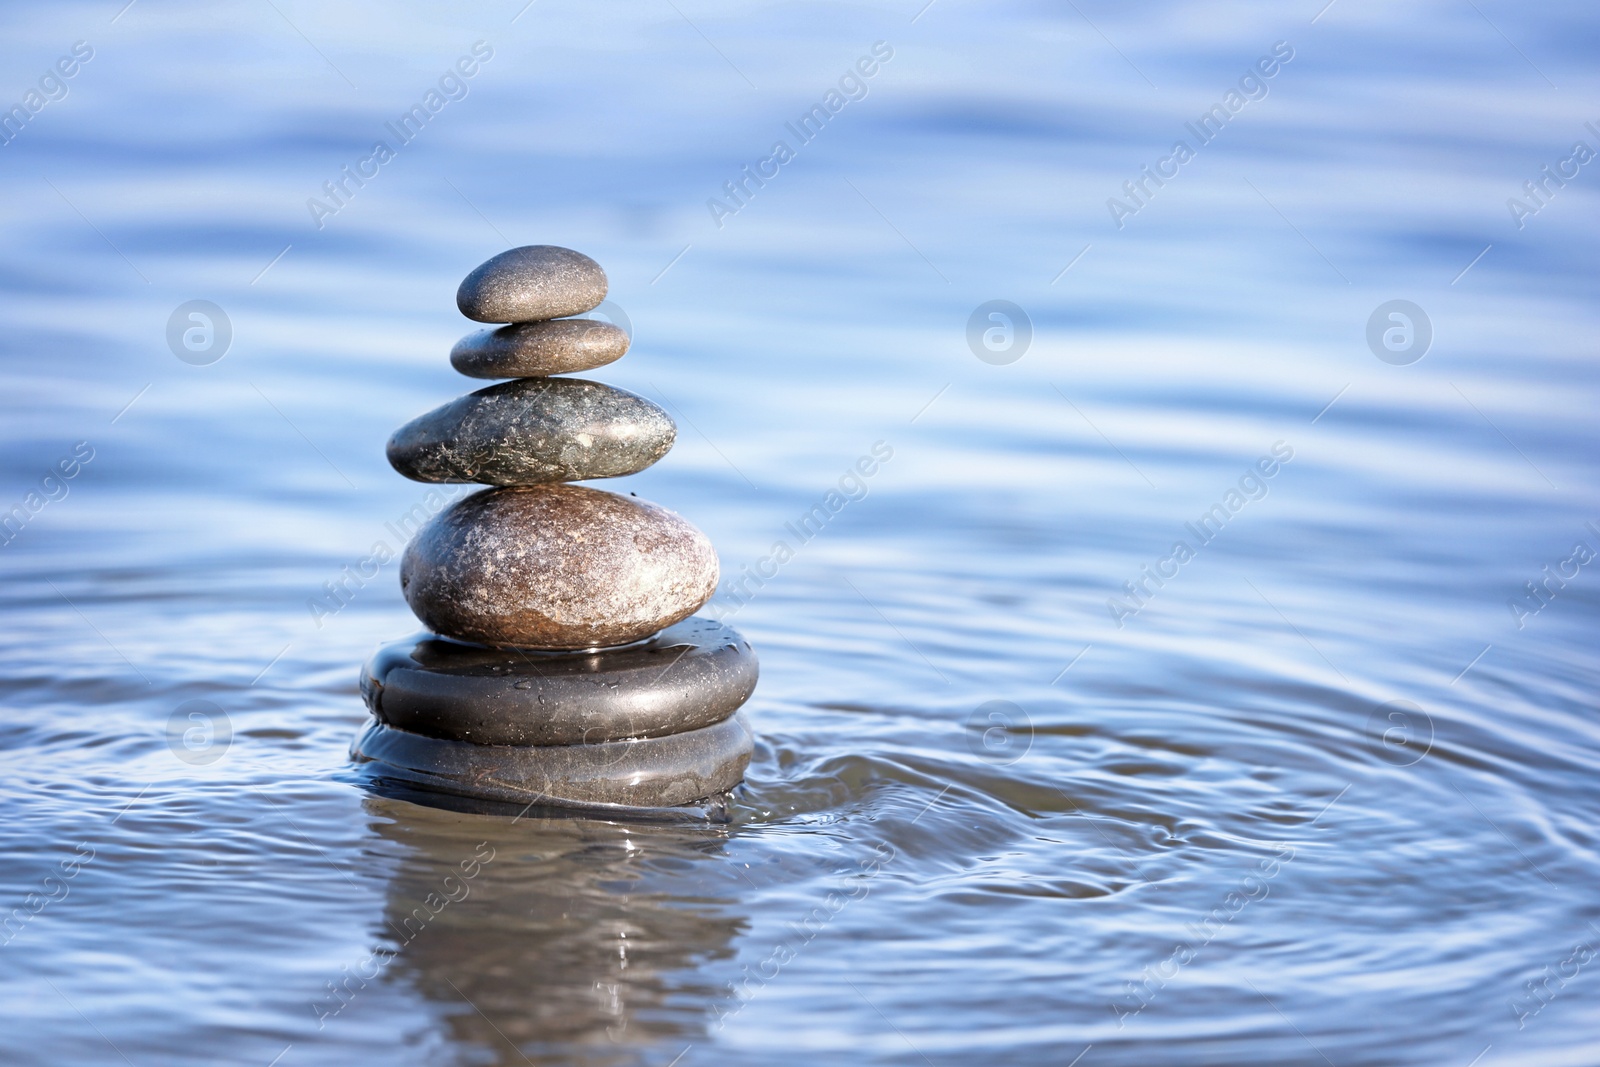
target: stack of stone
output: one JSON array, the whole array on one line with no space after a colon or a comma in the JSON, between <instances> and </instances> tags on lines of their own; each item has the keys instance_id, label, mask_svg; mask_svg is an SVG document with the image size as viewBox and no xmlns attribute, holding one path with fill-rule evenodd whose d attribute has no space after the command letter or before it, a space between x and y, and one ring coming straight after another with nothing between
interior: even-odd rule
<instances>
[{"instance_id":1,"label":"stack of stone","mask_svg":"<svg viewBox=\"0 0 1600 1067\"><path fill-rule=\"evenodd\" d=\"M717 556L704 534L672 512L642 500L569 483L636 473L658 461L673 445L677 429L667 413L649 400L610 385L558 375L605 366L627 352L629 336L614 324L577 316L600 305L608 289L604 272L591 258L556 246L528 246L499 254L469 274L457 292L458 307L471 320L509 324L469 335L453 348L450 362L465 376L508 380L459 398L413 420L390 438L387 457L399 473L422 482L481 483L491 487L454 502L419 531L402 556L400 577L405 600L430 631L382 647L362 671L362 693L374 720L353 746L355 758L378 763L380 775L433 790L491 800L557 806L673 807L720 797L741 781L754 741L738 710L755 688L758 663L749 645L729 626L693 615L712 595L718 578Z\"/></svg>"}]
</instances>

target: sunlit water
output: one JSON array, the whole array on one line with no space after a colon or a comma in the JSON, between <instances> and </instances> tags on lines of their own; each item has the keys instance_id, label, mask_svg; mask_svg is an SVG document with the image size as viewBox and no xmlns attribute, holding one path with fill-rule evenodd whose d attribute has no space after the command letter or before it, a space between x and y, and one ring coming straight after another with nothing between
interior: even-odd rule
<instances>
[{"instance_id":1,"label":"sunlit water","mask_svg":"<svg viewBox=\"0 0 1600 1067\"><path fill-rule=\"evenodd\" d=\"M1590 1064L1600 1061L1598 562L1595 181L1574 143L1600 151L1594 12L1579 4L1114 4L574 5L197 5L99 0L11 10L0 50L6 107L45 80L39 108L1 150L4 500L23 509L3 548L0 1061L45 1064L847 1063ZM387 793L346 760L363 715L356 670L376 644L414 631L392 564L369 564L426 491L388 470L381 445L401 422L473 386L449 370L456 283L496 250L533 241L575 246L602 261L636 336L632 354L595 375L666 403L681 429L669 458L616 486L676 509L712 536L729 580L774 570L713 602L759 648L758 753L726 826L493 817L423 807ZM233 332L225 357L204 367L176 359L165 332L175 307L200 298L223 307ZM1433 337L1421 360L1373 354L1367 319L1397 298L1423 308ZM968 345L968 317L992 299L1025 309L1032 343L987 357ZM387 129L453 70L437 111L407 144ZM809 144L788 129L858 70ZM229 737L195 726L193 700L225 712ZM1207 144L1187 128L1215 104L1229 117ZM332 606L324 584L377 569Z\"/></svg>"}]
</instances>

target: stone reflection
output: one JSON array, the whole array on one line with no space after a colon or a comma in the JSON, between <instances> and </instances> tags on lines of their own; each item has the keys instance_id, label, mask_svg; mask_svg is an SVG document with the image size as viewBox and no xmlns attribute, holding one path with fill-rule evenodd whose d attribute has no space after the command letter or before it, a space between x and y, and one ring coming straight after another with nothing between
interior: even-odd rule
<instances>
[{"instance_id":1,"label":"stone reflection","mask_svg":"<svg viewBox=\"0 0 1600 1067\"><path fill-rule=\"evenodd\" d=\"M461 1062L518 1064L555 1062L600 1065L669 1062L686 1046L702 1041L719 987L704 974L707 963L732 957L732 942L747 926L733 899L718 894L714 869L725 831L712 825L626 824L567 817L494 817L454 813L371 796L365 803L375 833L405 849L387 893L384 919L389 942L375 954L376 981L409 986L435 1005Z\"/></svg>"}]
</instances>

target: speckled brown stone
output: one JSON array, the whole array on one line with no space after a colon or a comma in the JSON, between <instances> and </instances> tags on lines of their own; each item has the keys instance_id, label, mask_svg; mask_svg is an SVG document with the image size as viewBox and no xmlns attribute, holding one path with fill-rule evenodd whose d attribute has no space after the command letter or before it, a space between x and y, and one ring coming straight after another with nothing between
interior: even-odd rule
<instances>
[{"instance_id":1,"label":"speckled brown stone","mask_svg":"<svg viewBox=\"0 0 1600 1067\"><path fill-rule=\"evenodd\" d=\"M488 489L454 503L424 526L404 551L400 574L403 594L417 617L435 633L498 647L573 649L614 646L644 638L696 611L714 592L719 573L715 550L701 532L671 511L639 499L572 485Z\"/></svg>"},{"instance_id":2,"label":"speckled brown stone","mask_svg":"<svg viewBox=\"0 0 1600 1067\"><path fill-rule=\"evenodd\" d=\"M620 326L597 319L570 318L516 324L476 332L465 337L454 346L450 354L451 365L459 372L470 377L494 379L547 376L589 370L614 362L627 352L630 342L628 334Z\"/></svg>"},{"instance_id":3,"label":"speckled brown stone","mask_svg":"<svg viewBox=\"0 0 1600 1067\"><path fill-rule=\"evenodd\" d=\"M561 746L496 746L424 737L373 721L353 745L351 755L359 761L373 761L394 777L426 789L489 800L567 807L610 806L630 808L658 808L689 804L734 788L743 778L753 751L753 735L740 714L714 725L661 738Z\"/></svg>"},{"instance_id":4,"label":"speckled brown stone","mask_svg":"<svg viewBox=\"0 0 1600 1067\"><path fill-rule=\"evenodd\" d=\"M469 318L485 323L518 323L577 315L597 307L607 295L607 280L604 271L593 259L570 249L547 245L518 247L496 255L472 271L461 284L456 298L460 311Z\"/></svg>"},{"instance_id":5,"label":"speckled brown stone","mask_svg":"<svg viewBox=\"0 0 1600 1067\"><path fill-rule=\"evenodd\" d=\"M644 470L665 455L675 440L676 426L666 412L649 400L610 385L577 378L529 378L506 382L470 393L421 416L400 428L389 440L386 455L400 474L417 481L522 486L622 476Z\"/></svg>"}]
</instances>

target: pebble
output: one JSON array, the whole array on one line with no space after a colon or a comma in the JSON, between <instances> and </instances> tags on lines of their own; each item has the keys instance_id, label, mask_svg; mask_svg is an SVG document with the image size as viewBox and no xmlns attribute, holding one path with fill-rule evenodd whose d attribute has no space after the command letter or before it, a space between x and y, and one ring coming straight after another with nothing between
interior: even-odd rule
<instances>
[{"instance_id":1,"label":"pebble","mask_svg":"<svg viewBox=\"0 0 1600 1067\"><path fill-rule=\"evenodd\" d=\"M452 504L420 529L402 555L400 577L403 594L416 616L434 633L491 646L549 649L586 649L620 645L640 640L692 614L712 596L720 573L715 551L703 533L671 511L639 499L572 485L487 489Z\"/></svg>"},{"instance_id":2,"label":"pebble","mask_svg":"<svg viewBox=\"0 0 1600 1067\"><path fill-rule=\"evenodd\" d=\"M723 794L740 784L753 752L753 736L742 715L737 714L714 725L654 739L556 746L500 746L425 737L373 721L352 746L351 757L364 762L375 761L386 777L397 778L427 790L503 802L564 807L597 807L631 809L677 807Z\"/></svg>"},{"instance_id":3,"label":"pebble","mask_svg":"<svg viewBox=\"0 0 1600 1067\"><path fill-rule=\"evenodd\" d=\"M576 378L527 378L506 382L462 396L411 421L393 434L386 449L393 469L416 481L521 486L622 476L644 470L665 455L675 441L676 427L669 415L652 401L613 386Z\"/></svg>"},{"instance_id":4,"label":"pebble","mask_svg":"<svg viewBox=\"0 0 1600 1067\"><path fill-rule=\"evenodd\" d=\"M620 326L602 320L578 318L521 323L476 332L462 339L451 349L450 360L455 370L470 377L491 379L547 376L599 368L620 358L629 350L630 338Z\"/></svg>"},{"instance_id":5,"label":"pebble","mask_svg":"<svg viewBox=\"0 0 1600 1067\"><path fill-rule=\"evenodd\" d=\"M399 561L402 593L428 631L380 647L363 668L359 687L373 720L352 746L352 758L370 765L373 787L463 811L512 804L523 814L536 805L650 818L723 817L753 755L754 737L739 710L756 688L760 668L752 647L731 626L692 615L714 594L720 571L715 551L703 533L671 511L635 497L565 483L633 474L659 461L675 442L676 426L662 407L623 389L566 375L607 365L627 353L631 341L625 329L600 319L571 318L600 306L607 293L606 275L592 259L569 249L537 244L503 252L474 269L458 288L457 305L471 319L500 326L464 336L449 353L455 369L471 378L508 379L448 402L401 427L387 443L388 460L400 474L421 482L480 483L492 486L452 503L418 529Z\"/></svg>"},{"instance_id":6,"label":"pebble","mask_svg":"<svg viewBox=\"0 0 1600 1067\"><path fill-rule=\"evenodd\" d=\"M759 671L755 652L735 629L713 620L693 616L644 641L621 649L591 653L508 651L461 643L425 633L385 645L369 660L361 675L361 693L376 720L416 735L488 745L565 745L657 737L710 726L733 715L754 691Z\"/></svg>"},{"instance_id":7,"label":"pebble","mask_svg":"<svg viewBox=\"0 0 1600 1067\"><path fill-rule=\"evenodd\" d=\"M604 299L608 289L605 272L593 259L570 249L545 244L515 248L494 256L468 274L457 292L459 311L473 320L489 323L518 323L577 315L597 307Z\"/></svg>"}]
</instances>

